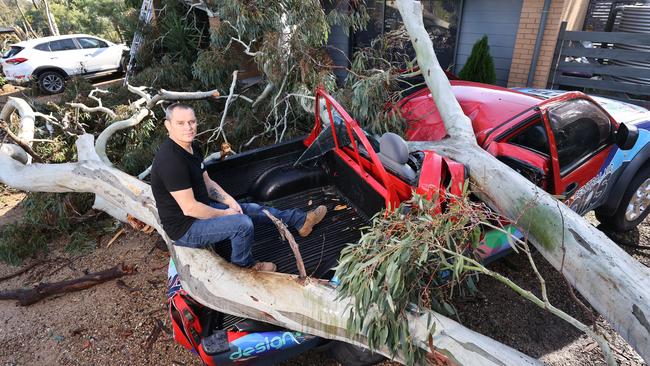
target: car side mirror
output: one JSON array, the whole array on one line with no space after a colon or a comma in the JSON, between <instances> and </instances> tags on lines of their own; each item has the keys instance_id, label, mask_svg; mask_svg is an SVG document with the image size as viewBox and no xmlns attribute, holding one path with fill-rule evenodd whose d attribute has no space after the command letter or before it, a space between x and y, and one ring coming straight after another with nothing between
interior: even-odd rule
<instances>
[{"instance_id":1,"label":"car side mirror","mask_svg":"<svg viewBox=\"0 0 650 366\"><path fill-rule=\"evenodd\" d=\"M639 136L639 132L636 126L632 125L628 125L624 123L620 123L618 128L615 134L615 142L618 147L623 150L630 150L635 144Z\"/></svg>"}]
</instances>

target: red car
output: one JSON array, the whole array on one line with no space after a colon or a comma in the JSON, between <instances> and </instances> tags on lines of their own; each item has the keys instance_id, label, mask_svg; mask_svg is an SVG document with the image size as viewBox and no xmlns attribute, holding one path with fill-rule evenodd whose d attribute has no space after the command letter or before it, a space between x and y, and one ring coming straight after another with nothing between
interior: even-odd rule
<instances>
[{"instance_id":1,"label":"red car","mask_svg":"<svg viewBox=\"0 0 650 366\"><path fill-rule=\"evenodd\" d=\"M568 92L534 89L512 90L494 86L457 80L451 80L452 89L462 109L471 120L478 144L484 149L546 191L561 198L570 207L581 215L595 209L599 220L614 231L627 231L637 226L649 213L650 193L650 111L638 106L600 97L591 97L579 92ZM408 123L407 139L414 141L433 141L442 139L446 134L442 121L428 89L424 88L400 101L397 107Z\"/></svg>"}]
</instances>

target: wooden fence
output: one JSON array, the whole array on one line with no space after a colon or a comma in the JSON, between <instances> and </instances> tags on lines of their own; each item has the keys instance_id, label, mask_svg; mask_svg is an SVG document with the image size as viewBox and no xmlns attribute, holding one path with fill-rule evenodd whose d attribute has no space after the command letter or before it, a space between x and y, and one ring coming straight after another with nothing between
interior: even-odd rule
<instances>
[{"instance_id":1,"label":"wooden fence","mask_svg":"<svg viewBox=\"0 0 650 366\"><path fill-rule=\"evenodd\" d=\"M625 61L650 62L650 52L612 48L613 43L639 45L650 47L650 35L639 33L607 32L566 31L566 22L562 22L550 75L549 86L552 90L561 87L594 89L594 94L602 94L609 91L608 96L645 106L650 108L650 68L635 67L612 65L612 61L618 60ZM647 82L633 82L617 81L614 77L622 77L645 78ZM588 59L590 63L583 63L566 61L567 57L579 58L584 57ZM588 41L601 46L592 48L584 48L580 41Z\"/></svg>"}]
</instances>

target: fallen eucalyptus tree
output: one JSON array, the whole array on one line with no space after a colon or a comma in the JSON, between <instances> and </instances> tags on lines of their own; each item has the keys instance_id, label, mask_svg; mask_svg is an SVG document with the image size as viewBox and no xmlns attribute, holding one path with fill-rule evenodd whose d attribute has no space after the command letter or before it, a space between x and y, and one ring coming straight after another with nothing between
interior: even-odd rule
<instances>
[{"instance_id":1,"label":"fallen eucalyptus tree","mask_svg":"<svg viewBox=\"0 0 650 366\"><path fill-rule=\"evenodd\" d=\"M93 135L83 133L76 142L79 159L77 163L49 164L25 164L4 153L0 153L0 182L14 188L26 191L57 192L93 192L104 206L98 207L124 222L126 212L156 229L167 243L186 291L197 301L217 310L282 326L291 329L332 339L340 340L362 346L367 345L366 340L362 334L347 334L346 327L349 311L350 299L337 299L337 290L325 282L315 279L299 280L297 276L279 273L256 272L235 266L208 250L198 250L174 246L161 228L150 186L144 182L109 165L101 160L93 144ZM436 351L459 365L535 365L537 361L496 341L472 331L452 320L427 310L422 310L408 315L411 340L425 350L429 350L429 329L427 319L430 315L435 325L435 330L431 339ZM9 115L16 109L20 115L30 117L33 113L28 104L13 100L4 107L3 112ZM377 351L388 356L390 352L384 348Z\"/></svg>"},{"instance_id":2,"label":"fallen eucalyptus tree","mask_svg":"<svg viewBox=\"0 0 650 366\"><path fill-rule=\"evenodd\" d=\"M449 84L438 64L430 42L422 24L421 8L417 2L401 0L398 4L418 54L418 61L445 123L450 138L440 143L412 143L414 148L432 148L469 166L474 189L494 209L510 218L527 231L531 240L554 266L559 269L595 308L605 316L646 360L649 355L649 307L650 275L647 269L635 261L579 216L498 161L477 146L470 124L451 93ZM272 323L291 329L359 345L368 345L362 334L348 334L346 328L350 299L338 299L335 289L318 280L299 281L296 276L278 273L258 273L236 267L209 251L175 247L161 228L150 187L145 183L111 166L105 157L105 138L94 147L92 135L84 134L77 139L78 162L59 164L31 164L16 159L6 152L0 152L0 182L20 190L52 192L90 192L96 195L96 207L123 221L127 213L155 228L165 240L175 261L184 288L197 301L219 311ZM408 315L411 340L423 349L430 350L427 318L430 314L436 326L431 339L434 349L456 364L471 365L511 365L534 364L538 362L515 350L468 329L445 317L427 310L420 310ZM1 114L6 120L15 109L28 129L35 116L28 105L12 99L5 106ZM149 107L155 105L150 98L146 103ZM124 121L124 129L134 122ZM388 355L386 347L378 351ZM147 107L137 111L143 114Z\"/></svg>"}]
</instances>

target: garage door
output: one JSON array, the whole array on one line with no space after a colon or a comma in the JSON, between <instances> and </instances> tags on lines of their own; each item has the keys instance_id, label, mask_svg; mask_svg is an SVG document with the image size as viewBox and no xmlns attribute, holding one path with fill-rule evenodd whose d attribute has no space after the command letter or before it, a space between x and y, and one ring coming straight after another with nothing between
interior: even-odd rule
<instances>
[{"instance_id":1,"label":"garage door","mask_svg":"<svg viewBox=\"0 0 650 366\"><path fill-rule=\"evenodd\" d=\"M495 65L497 85L506 86L510 69L512 57L522 6L522 0L465 0L464 5L456 60L455 73L459 72L465 64L471 52L473 45L484 35L488 35L490 50Z\"/></svg>"}]
</instances>

